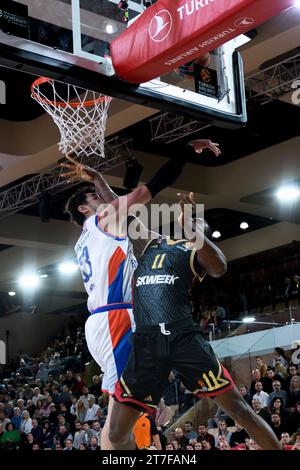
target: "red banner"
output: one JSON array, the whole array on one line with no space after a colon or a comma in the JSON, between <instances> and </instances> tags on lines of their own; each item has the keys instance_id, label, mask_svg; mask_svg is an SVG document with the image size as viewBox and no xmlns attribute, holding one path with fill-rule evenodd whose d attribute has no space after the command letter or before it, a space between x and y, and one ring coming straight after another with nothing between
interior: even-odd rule
<instances>
[{"instance_id":1,"label":"red banner","mask_svg":"<svg viewBox=\"0 0 300 470\"><path fill-rule=\"evenodd\" d=\"M250 30L286 9L294 5L295 0L160 0L145 11L131 26L112 42L111 47L112 62L117 75L122 79L134 83L142 83L162 75L212 50L233 38Z\"/></svg>"}]
</instances>

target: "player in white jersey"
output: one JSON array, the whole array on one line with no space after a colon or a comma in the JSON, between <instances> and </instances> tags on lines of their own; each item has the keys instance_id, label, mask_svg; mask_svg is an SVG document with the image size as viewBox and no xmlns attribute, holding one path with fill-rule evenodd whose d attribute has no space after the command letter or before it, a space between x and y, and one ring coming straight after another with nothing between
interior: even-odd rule
<instances>
[{"instance_id":1,"label":"player in white jersey","mask_svg":"<svg viewBox=\"0 0 300 470\"><path fill-rule=\"evenodd\" d=\"M88 348L96 361L104 372L103 388L111 394L114 392L114 387L126 364L130 349L130 338L134 324L132 312L132 275L137 263L133 253L132 245L127 235L127 226L115 224L113 231L107 231L108 219L107 211L98 213L100 206L104 203L110 203L110 207L119 215L125 207L126 215L133 204L145 204L162 190L173 183L180 174L186 161L186 156L167 162L148 183L137 188L127 195L119 198L113 193L101 175L94 170L69 158L70 163L61 165L69 171L64 175L72 181L77 180L89 181L95 183L96 193L90 187L79 190L69 199L66 209L74 222L83 227L82 233L76 245L75 249L88 297L88 309L91 314L86 323L85 331ZM112 448L107 438L112 402L110 398L108 415L105 426L101 435L101 448L109 450ZM200 149L209 148L218 156L219 150L210 140L200 140L194 145L198 154ZM144 243L148 242L147 238Z\"/></svg>"}]
</instances>

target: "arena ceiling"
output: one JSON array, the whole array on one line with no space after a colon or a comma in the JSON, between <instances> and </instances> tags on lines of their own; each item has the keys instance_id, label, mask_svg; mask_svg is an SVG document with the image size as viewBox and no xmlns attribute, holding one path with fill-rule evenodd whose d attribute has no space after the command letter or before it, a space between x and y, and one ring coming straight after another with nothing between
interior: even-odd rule
<instances>
[{"instance_id":1,"label":"arena ceiling","mask_svg":"<svg viewBox=\"0 0 300 470\"><path fill-rule=\"evenodd\" d=\"M205 204L207 217L213 228L222 232L223 238L219 243L230 261L234 259L300 239L300 218L298 205L287 208L274 203L274 190L283 183L294 182L300 178L300 107L292 104L289 95L279 100L273 101L263 106L252 101L248 101L249 122L245 128L235 131L212 128L193 134L191 138L209 137L221 144L222 156L217 160L208 153L191 160L174 187L167 189L157 198L157 202L174 203L178 191L194 191L197 202ZM43 283L38 300L42 312L53 312L83 303L85 296L79 274L62 280L54 268L60 260L73 258L73 246L80 232L65 220L61 211L68 194L63 193L54 197L50 209L50 222L41 223L36 206L2 219L0 223L0 291L5 295L10 290L18 290L16 280L24 269L31 267L43 271L50 270L51 274ZM29 97L30 84L34 77L2 68L0 73L8 78L7 100L11 105L0 107L0 185L2 189L31 175L43 172L61 158L56 144L59 138L57 129L51 120ZM133 139L133 153L144 167L141 181L146 181L157 167L164 163L166 157L175 158L178 152L184 152L187 139L168 145L156 144L150 141L150 130L149 119L160 111L122 101L114 100L111 106L107 127L106 137L119 136ZM281 14L257 29L257 37L241 49L246 75L260 69L262 65L298 47L300 34L300 10ZM119 192L123 192L124 166L109 172L108 180ZM239 223L242 218L248 220L251 230L241 234Z\"/></svg>"}]
</instances>

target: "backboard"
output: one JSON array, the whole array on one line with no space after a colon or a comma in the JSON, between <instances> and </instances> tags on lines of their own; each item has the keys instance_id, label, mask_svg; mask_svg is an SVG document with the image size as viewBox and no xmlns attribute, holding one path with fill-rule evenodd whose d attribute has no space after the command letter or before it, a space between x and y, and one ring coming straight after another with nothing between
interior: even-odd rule
<instances>
[{"instance_id":1,"label":"backboard","mask_svg":"<svg viewBox=\"0 0 300 470\"><path fill-rule=\"evenodd\" d=\"M246 113L243 70L241 57L236 49L249 40L246 36L241 35L212 52L210 66L197 70L198 81L181 75L177 70L140 85L135 85L122 81L116 76L110 54L110 44L116 37L120 36L145 9L144 0L129 0L129 24L124 23L123 14L118 5L120 0L1 0L0 13L0 65L68 83L164 111L179 113L210 124L232 128L239 127L246 122Z\"/></svg>"}]
</instances>

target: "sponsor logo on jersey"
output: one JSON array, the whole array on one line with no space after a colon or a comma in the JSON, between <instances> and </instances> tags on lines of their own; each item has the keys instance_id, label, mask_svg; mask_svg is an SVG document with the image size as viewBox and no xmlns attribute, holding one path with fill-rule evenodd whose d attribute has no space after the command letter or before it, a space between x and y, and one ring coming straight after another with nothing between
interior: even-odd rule
<instances>
[{"instance_id":1,"label":"sponsor logo on jersey","mask_svg":"<svg viewBox=\"0 0 300 470\"><path fill-rule=\"evenodd\" d=\"M137 278L136 283L136 287L143 285L152 285L161 284L174 285L176 280L180 278L179 277L174 275L150 275L148 276L142 276Z\"/></svg>"}]
</instances>

